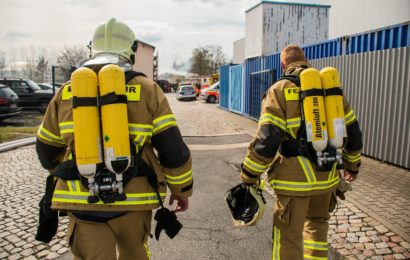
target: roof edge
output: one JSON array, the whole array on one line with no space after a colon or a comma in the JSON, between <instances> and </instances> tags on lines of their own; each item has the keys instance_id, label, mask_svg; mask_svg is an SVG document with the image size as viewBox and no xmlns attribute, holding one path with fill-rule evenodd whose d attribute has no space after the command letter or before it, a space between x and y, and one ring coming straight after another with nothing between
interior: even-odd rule
<instances>
[{"instance_id":1,"label":"roof edge","mask_svg":"<svg viewBox=\"0 0 410 260\"><path fill-rule=\"evenodd\" d=\"M314 7L327 8L331 8L331 5L313 4L304 3L290 2L283 2L266 0L262 0L261 2L257 4L245 11L246 14L259 6L263 4L269 4L288 5L292 5L301 6Z\"/></svg>"}]
</instances>

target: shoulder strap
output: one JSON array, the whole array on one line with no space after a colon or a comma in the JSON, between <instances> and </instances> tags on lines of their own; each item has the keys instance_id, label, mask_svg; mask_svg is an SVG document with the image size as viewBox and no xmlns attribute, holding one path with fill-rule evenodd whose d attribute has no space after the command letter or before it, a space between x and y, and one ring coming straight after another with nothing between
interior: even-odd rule
<instances>
[{"instance_id":1,"label":"shoulder strap","mask_svg":"<svg viewBox=\"0 0 410 260\"><path fill-rule=\"evenodd\" d=\"M276 82L280 81L281 80L288 80L292 82L299 87L300 87L300 79L298 75L288 74L289 75L284 75L279 78Z\"/></svg>"},{"instance_id":2,"label":"shoulder strap","mask_svg":"<svg viewBox=\"0 0 410 260\"><path fill-rule=\"evenodd\" d=\"M129 71L125 72L125 76L126 82L127 83L133 78L137 76L140 76L147 77L144 73L131 70L132 71Z\"/></svg>"}]
</instances>

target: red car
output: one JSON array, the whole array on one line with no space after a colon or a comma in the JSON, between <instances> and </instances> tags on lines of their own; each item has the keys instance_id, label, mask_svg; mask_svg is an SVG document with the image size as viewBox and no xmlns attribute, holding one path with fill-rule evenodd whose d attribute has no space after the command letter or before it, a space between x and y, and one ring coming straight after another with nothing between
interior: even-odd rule
<instances>
[{"instance_id":1,"label":"red car","mask_svg":"<svg viewBox=\"0 0 410 260\"><path fill-rule=\"evenodd\" d=\"M208 88L202 89L200 92L200 97L203 101L204 100L209 103L217 103L215 102L219 101L219 82L216 82Z\"/></svg>"}]
</instances>

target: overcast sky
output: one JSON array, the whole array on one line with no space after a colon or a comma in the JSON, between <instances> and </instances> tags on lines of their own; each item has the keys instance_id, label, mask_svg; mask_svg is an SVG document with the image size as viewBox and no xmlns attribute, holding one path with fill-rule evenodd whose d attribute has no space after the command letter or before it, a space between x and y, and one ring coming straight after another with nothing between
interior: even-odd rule
<instances>
[{"instance_id":1,"label":"overcast sky","mask_svg":"<svg viewBox=\"0 0 410 260\"><path fill-rule=\"evenodd\" d=\"M137 38L155 46L159 54L159 73L176 72L172 67L173 60L179 63L185 62L190 58L192 49L201 45L216 44L221 45L228 59L232 57L233 42L243 37L245 32L245 11L261 1L259 0L97 0L0 0L1 11L0 20L0 51L4 53L8 62L35 59L44 53L55 53L65 45L86 45L91 40L95 27L113 17L126 23L134 30ZM313 2L309 0L302 0L296 2ZM47 57L50 61L53 57Z\"/></svg>"}]
</instances>

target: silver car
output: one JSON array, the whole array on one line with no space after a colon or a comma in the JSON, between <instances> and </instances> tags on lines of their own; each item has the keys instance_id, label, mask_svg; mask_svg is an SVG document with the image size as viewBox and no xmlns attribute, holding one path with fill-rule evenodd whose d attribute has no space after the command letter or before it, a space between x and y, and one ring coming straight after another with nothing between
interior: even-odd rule
<instances>
[{"instance_id":1,"label":"silver car","mask_svg":"<svg viewBox=\"0 0 410 260\"><path fill-rule=\"evenodd\" d=\"M185 100L183 99L192 100L196 100L196 92L192 85L180 85L176 93L176 96L177 100Z\"/></svg>"}]
</instances>

